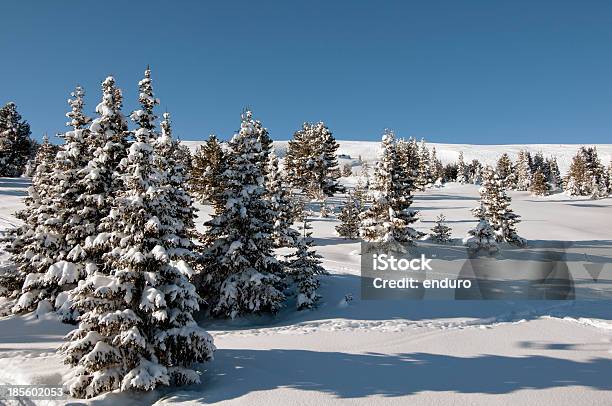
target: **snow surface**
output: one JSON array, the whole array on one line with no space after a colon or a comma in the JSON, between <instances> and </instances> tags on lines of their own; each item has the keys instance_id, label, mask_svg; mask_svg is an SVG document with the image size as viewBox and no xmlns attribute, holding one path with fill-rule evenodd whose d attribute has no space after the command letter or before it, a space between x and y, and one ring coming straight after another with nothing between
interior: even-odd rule
<instances>
[{"instance_id":1,"label":"snow surface","mask_svg":"<svg viewBox=\"0 0 612 406\"><path fill-rule=\"evenodd\" d=\"M98 405L189 404L215 403L241 405L297 404L526 405L612 405L612 307L609 302L495 301L368 301L360 299L359 266L359 244L336 236L337 219L312 216L314 243L330 275L323 277L319 293L324 297L317 310L296 312L292 302L276 316L255 316L230 320L201 320L201 324L215 337L215 360L202 366L202 384L179 388L169 388L147 393L114 393L77 403ZM61 384L69 371L55 351L72 326L61 324L53 314L33 314L0 318L0 384ZM511 192L513 210L523 218L518 227L520 235L531 240L568 240L585 247L597 245L612 247L612 199L594 200L556 195L536 199L526 192ZM460 239L477 223L471 212L478 199L477 186L450 184L415 195L414 207L420 211L419 230L428 231L442 212L453 229L453 238ZM7 228L19 222L11 215L19 208L29 182L25 179L0 179L0 227ZM378 147L378 143L342 142L339 153L369 159ZM493 161L489 154L512 151L510 146L462 146L467 161L473 157ZM462 149L437 146L439 156L446 157ZM198 228L208 216L210 207L199 206ZM609 158L612 146L598 146L604 162ZM330 200L332 207L342 203L342 195ZM566 147L554 146L557 157ZM575 152L579 146L570 146L567 157ZM603 272L612 273L609 262ZM528 146L531 151L538 151L540 146ZM343 178L349 184L355 179Z\"/></svg>"}]
</instances>

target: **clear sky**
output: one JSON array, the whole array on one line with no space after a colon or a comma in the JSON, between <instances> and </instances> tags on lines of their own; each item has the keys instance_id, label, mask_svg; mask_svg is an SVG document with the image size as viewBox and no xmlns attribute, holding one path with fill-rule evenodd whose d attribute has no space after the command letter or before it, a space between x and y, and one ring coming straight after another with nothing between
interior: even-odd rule
<instances>
[{"instance_id":1,"label":"clear sky","mask_svg":"<svg viewBox=\"0 0 612 406\"><path fill-rule=\"evenodd\" d=\"M87 109L91 114L100 97L100 81L112 73L124 91L126 113L136 108L137 84L147 63L151 65L156 95L173 115L176 134L187 140L204 139L211 131L226 139L238 128L240 111L248 105L276 139L288 139L303 121L326 121L338 139L378 140L384 127L393 128L399 136L418 136L434 142L471 143L612 143L612 1L498 1L344 1L340 0L278 1L46 1L4 0L0 2L0 104L15 100L22 115L30 122L34 135L64 131L67 96L77 83L87 88Z\"/></svg>"}]
</instances>

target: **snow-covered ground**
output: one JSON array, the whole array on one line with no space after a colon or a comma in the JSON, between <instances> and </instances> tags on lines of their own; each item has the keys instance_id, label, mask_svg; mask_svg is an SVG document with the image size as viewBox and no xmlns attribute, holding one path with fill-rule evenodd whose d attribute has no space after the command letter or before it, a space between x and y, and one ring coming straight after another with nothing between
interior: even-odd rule
<instances>
[{"instance_id":1,"label":"snow-covered ground","mask_svg":"<svg viewBox=\"0 0 612 406\"><path fill-rule=\"evenodd\" d=\"M146 394L128 393L110 394L78 404L191 404L210 403L250 405L299 404L524 405L612 405L612 307L610 302L564 301L367 301L360 298L358 243L341 239L334 234L336 219L314 219L312 223L317 249L330 273L322 282L322 302L316 310L297 312L289 306L274 317L264 316L233 320L202 320L203 324L214 337L217 348L215 360L203 366L203 383L198 386L162 390ZM523 218L518 228L523 237L533 240L561 240L578 242L580 246L612 245L612 199L596 200L570 198L561 194L537 199L524 192L512 192L513 208ZM60 323L51 315L32 315L0 318L0 384L60 384L67 371L55 351L71 327ZM414 205L421 213L420 229L428 230L439 213L445 214L456 238L462 237L475 222L470 211L478 202L477 188L472 185L451 184L416 195ZM9 227L18 221L11 215L20 207L28 183L25 179L0 179L0 228ZM341 142L339 153L370 160L379 144ZM466 146L466 158L489 156L486 152ZM612 146L599 146L602 160L609 159ZM497 152L513 152L510 146L489 146ZM199 225L207 216L209 207L201 207ZM439 151L458 152L457 148L439 146ZM567 147L567 156L574 154L578 146ZM554 151L558 158L565 147L559 146ZM350 293L355 299L347 303L343 298ZM606 263L604 273L610 274L612 265ZM530 151L538 151L540 146L529 146Z\"/></svg>"}]
</instances>

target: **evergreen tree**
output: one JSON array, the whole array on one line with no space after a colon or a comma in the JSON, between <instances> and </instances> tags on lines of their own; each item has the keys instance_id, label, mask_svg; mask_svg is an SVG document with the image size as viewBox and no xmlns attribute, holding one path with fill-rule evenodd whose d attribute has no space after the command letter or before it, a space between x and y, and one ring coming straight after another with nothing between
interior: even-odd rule
<instances>
[{"instance_id":1,"label":"evergreen tree","mask_svg":"<svg viewBox=\"0 0 612 406\"><path fill-rule=\"evenodd\" d=\"M361 204L358 199L353 195L349 194L347 197L345 202L338 217L341 223L335 227L338 235L348 239L356 239L359 235L359 224L360 226L359 216L361 212Z\"/></svg>"},{"instance_id":2,"label":"evergreen tree","mask_svg":"<svg viewBox=\"0 0 612 406\"><path fill-rule=\"evenodd\" d=\"M273 225L270 221L270 201L265 199L266 191L263 174L259 165L259 157L264 153L259 142L256 125L250 113L242 116L241 130L228 142L228 167L223 176L225 188L223 199L227 202L222 211L215 214L211 220L206 223L207 229L204 239L205 246L202 258L203 271L200 289L213 314L223 316L235 317L245 313L256 313L264 311L276 312L280 308L284 298L280 278L280 265L272 254L272 241Z\"/></svg>"},{"instance_id":3,"label":"evergreen tree","mask_svg":"<svg viewBox=\"0 0 612 406\"><path fill-rule=\"evenodd\" d=\"M26 164L33 154L36 145L31 138L30 126L21 116L17 111L15 103L10 102L0 109L0 176L5 177L18 177L24 173Z\"/></svg>"},{"instance_id":4,"label":"evergreen tree","mask_svg":"<svg viewBox=\"0 0 612 406\"><path fill-rule=\"evenodd\" d=\"M312 134L310 123L304 123L301 129L295 132L292 139L288 143L287 151L284 162L284 169L288 182L292 187L304 190L308 186L310 179L308 172L308 162L312 154L311 147L312 142L310 138Z\"/></svg>"},{"instance_id":5,"label":"evergreen tree","mask_svg":"<svg viewBox=\"0 0 612 406\"><path fill-rule=\"evenodd\" d=\"M391 131L386 131L382 138L381 151L381 157L377 165L375 175L378 194L370 208L360 215L361 223L360 234L367 241L375 241L391 245L398 243L413 244L414 240L419 238L423 235L410 226L417 221L417 212L410 209L412 202L412 191L414 187L409 178L405 176L402 166L397 159L396 146L394 135Z\"/></svg>"},{"instance_id":6,"label":"evergreen tree","mask_svg":"<svg viewBox=\"0 0 612 406\"><path fill-rule=\"evenodd\" d=\"M346 163L342 168L342 176L344 177L348 177L352 176L352 168L350 164Z\"/></svg>"},{"instance_id":7,"label":"evergreen tree","mask_svg":"<svg viewBox=\"0 0 612 406\"><path fill-rule=\"evenodd\" d=\"M446 165L445 165L443 169L443 173L444 179L447 182L454 182L457 180L458 174L458 165L455 163L450 163Z\"/></svg>"},{"instance_id":8,"label":"evergreen tree","mask_svg":"<svg viewBox=\"0 0 612 406\"><path fill-rule=\"evenodd\" d=\"M298 222L302 222L304 217L306 216L306 205L305 201L304 196L297 193L291 193L289 199L290 199L291 215L292 223Z\"/></svg>"},{"instance_id":9,"label":"evergreen tree","mask_svg":"<svg viewBox=\"0 0 612 406\"><path fill-rule=\"evenodd\" d=\"M493 228L498 242L506 241L511 244L519 246L524 246L527 242L517 234L516 228L516 224L520 222L518 215L514 213L510 206L511 198L507 195L504 184L497 173L487 168L484 175L483 184L480 190L481 196L481 200L484 205L485 211L485 215L490 224Z\"/></svg>"},{"instance_id":10,"label":"evergreen tree","mask_svg":"<svg viewBox=\"0 0 612 406\"><path fill-rule=\"evenodd\" d=\"M512 161L507 153L503 153L499 159L497 163L497 171L498 179L502 181L505 187L510 188L514 188L516 185L516 181L513 168Z\"/></svg>"},{"instance_id":11,"label":"evergreen tree","mask_svg":"<svg viewBox=\"0 0 612 406\"><path fill-rule=\"evenodd\" d=\"M468 166L468 174L469 172L468 181L471 183L476 185L480 185L482 181L482 165L477 159L473 159L471 163Z\"/></svg>"},{"instance_id":12,"label":"evergreen tree","mask_svg":"<svg viewBox=\"0 0 612 406\"><path fill-rule=\"evenodd\" d=\"M341 175L336 156L338 144L331 132L323 122L317 123L304 123L302 129L294 134L294 139L289 141L287 154L285 160L285 169L289 181L292 186L314 194L319 190L326 196L332 196L336 193L344 193L344 187L339 184L338 180Z\"/></svg>"},{"instance_id":13,"label":"evergreen tree","mask_svg":"<svg viewBox=\"0 0 612 406\"><path fill-rule=\"evenodd\" d=\"M257 134L257 139L260 144L262 152L256 156L257 163L260 168L261 172L264 176L267 176L268 164L269 156L272 152L273 146L273 142L266 127L263 127L261 121L257 120L253 120L253 124L255 131ZM248 120L252 120L252 112L247 109L244 114ZM340 176L338 168L338 177Z\"/></svg>"},{"instance_id":14,"label":"evergreen tree","mask_svg":"<svg viewBox=\"0 0 612 406\"><path fill-rule=\"evenodd\" d=\"M369 201L369 183L367 178L360 176L358 179L353 192L353 196L357 201L360 207L365 207L366 202Z\"/></svg>"},{"instance_id":15,"label":"evergreen tree","mask_svg":"<svg viewBox=\"0 0 612 406\"><path fill-rule=\"evenodd\" d=\"M190 190L199 201L203 202L207 201L211 203L217 213L224 206L223 193L224 186L222 182L224 172L226 168L226 159L221 144L215 135L210 135L208 139L203 146L199 147L194 155L190 183Z\"/></svg>"},{"instance_id":16,"label":"evergreen tree","mask_svg":"<svg viewBox=\"0 0 612 406\"><path fill-rule=\"evenodd\" d=\"M190 273L189 267L183 259L171 259L173 247L165 237L168 229L181 227L181 221L167 207L173 204L166 189L173 183L156 165L165 159L155 154L156 137L153 109L158 102L153 96L149 68L139 83L141 109L132 113L131 118L139 125L126 158L122 161L118 180L122 186L115 195L112 209L103 221L106 225L111 243L110 250L103 258L112 271L107 275L97 272L91 273L74 291L74 305L82 314L79 327L68 335L69 342L63 347L65 362L75 367L67 386L73 397L91 397L103 392L119 389L151 390L160 385L199 383L197 373L188 367L194 362L202 362L211 358L214 347L211 337L195 323L191 314L198 309L199 298L186 275Z\"/></svg>"},{"instance_id":17,"label":"evergreen tree","mask_svg":"<svg viewBox=\"0 0 612 406\"><path fill-rule=\"evenodd\" d=\"M531 185L531 181L532 175L530 166L526 151L521 150L518 154L517 162L516 166L517 184L517 190L521 191L525 191L529 189Z\"/></svg>"},{"instance_id":18,"label":"evergreen tree","mask_svg":"<svg viewBox=\"0 0 612 406\"><path fill-rule=\"evenodd\" d=\"M591 188L591 199L595 199L594 200L603 198L607 197L608 193L607 194L607 189L604 184L596 182L594 179Z\"/></svg>"},{"instance_id":19,"label":"evergreen tree","mask_svg":"<svg viewBox=\"0 0 612 406\"><path fill-rule=\"evenodd\" d=\"M579 152L573 158L564 182L564 189L567 194L572 195L585 196L591 193L592 180L583 154Z\"/></svg>"},{"instance_id":20,"label":"evergreen tree","mask_svg":"<svg viewBox=\"0 0 612 406\"><path fill-rule=\"evenodd\" d=\"M169 203L160 208L160 220L162 224L162 240L168 244L167 252L172 260L181 259L191 261L194 256L193 252L194 246L192 238L195 233L195 211L192 200L185 188L189 181L189 173L184 156L184 151L181 144L172 134L170 114L165 111L161 124L161 135L154 140L153 144L155 155L155 168L160 172L159 177L161 182L159 195Z\"/></svg>"},{"instance_id":21,"label":"evergreen tree","mask_svg":"<svg viewBox=\"0 0 612 406\"><path fill-rule=\"evenodd\" d=\"M608 166L607 171L607 177L606 175L607 183L606 181L607 188L607 192L608 194L612 194L612 160L611 160Z\"/></svg>"},{"instance_id":22,"label":"evergreen tree","mask_svg":"<svg viewBox=\"0 0 612 406\"><path fill-rule=\"evenodd\" d=\"M430 239L436 242L441 243L446 243L450 242L452 229L445 225L446 217L441 213L436 219L436 224L431 230Z\"/></svg>"},{"instance_id":23,"label":"evergreen tree","mask_svg":"<svg viewBox=\"0 0 612 406\"><path fill-rule=\"evenodd\" d=\"M408 141L400 138L396 143L396 153L404 174L411 183L416 183L419 171L419 150L416 142L412 137Z\"/></svg>"},{"instance_id":24,"label":"evergreen tree","mask_svg":"<svg viewBox=\"0 0 612 406\"><path fill-rule=\"evenodd\" d=\"M536 154L533 158L531 169L533 174L534 174L538 171L543 172L541 173L546 174L546 170L545 166L546 166L545 160L542 152L540 151L536 153Z\"/></svg>"},{"instance_id":25,"label":"evergreen tree","mask_svg":"<svg viewBox=\"0 0 612 406\"><path fill-rule=\"evenodd\" d=\"M39 147L43 146L33 139L33 156L27 161L23 175L29 177L33 177L35 173L37 166L41 163L37 159ZM50 143L47 134L45 133L42 138L46 148L50 149L48 151L54 158L59 150L59 146Z\"/></svg>"},{"instance_id":26,"label":"evergreen tree","mask_svg":"<svg viewBox=\"0 0 612 406\"><path fill-rule=\"evenodd\" d=\"M338 181L341 175L336 155L339 146L328 127L322 122L318 122L315 129L318 137L322 142L322 162L320 168L315 168L320 173L318 181L324 194L327 196L332 196L337 193L343 193L345 189Z\"/></svg>"},{"instance_id":27,"label":"evergreen tree","mask_svg":"<svg viewBox=\"0 0 612 406\"><path fill-rule=\"evenodd\" d=\"M365 183L368 184L369 184L370 178L370 164L369 166L368 162L362 161L361 165L360 176L361 177L365 179Z\"/></svg>"},{"instance_id":28,"label":"evergreen tree","mask_svg":"<svg viewBox=\"0 0 612 406\"><path fill-rule=\"evenodd\" d=\"M127 121L122 113L122 98L121 91L116 87L114 78L109 76L102 83L102 100L96 107L97 116L92 122L89 128L88 154L93 157L83 171L83 177L79 182L84 191L80 198L84 207L81 213L84 230L91 234L85 238L86 269L88 273L93 273L99 265L104 267L106 263L102 257L109 243L109 234L101 220L109 215L114 204L115 195L123 186L119 170L123 167L122 160L127 157L128 141ZM108 272L107 268L98 270Z\"/></svg>"},{"instance_id":29,"label":"evergreen tree","mask_svg":"<svg viewBox=\"0 0 612 406\"><path fill-rule=\"evenodd\" d=\"M321 266L321 255L317 254L315 250L311 249L313 244L312 233L309 231L311 228L306 217L304 218L302 227L303 235L298 238L295 252L288 256L287 270L289 275L293 280L297 289L297 299L296 304L298 310L314 307L320 298L316 291L320 285L318 278L321 275L327 274L326 270Z\"/></svg>"},{"instance_id":30,"label":"evergreen tree","mask_svg":"<svg viewBox=\"0 0 612 406\"><path fill-rule=\"evenodd\" d=\"M295 243L297 232L291 228L293 221L293 211L292 202L289 194L289 190L283 185L276 155L273 151L269 155L269 159L266 179L267 197L270 203L270 209L273 214L273 223L272 236L275 248L288 247L292 247Z\"/></svg>"},{"instance_id":31,"label":"evergreen tree","mask_svg":"<svg viewBox=\"0 0 612 406\"><path fill-rule=\"evenodd\" d=\"M437 157L436 147L432 147L432 150L430 158L430 162L431 178L434 183L441 183L444 181L443 172L443 166L441 162Z\"/></svg>"},{"instance_id":32,"label":"evergreen tree","mask_svg":"<svg viewBox=\"0 0 612 406\"><path fill-rule=\"evenodd\" d=\"M583 156L585 162L587 179L584 181L587 183L586 188L588 190L588 194L595 194L597 199L601 195L605 194L605 167L602 165L595 147L586 147L582 146L579 153Z\"/></svg>"},{"instance_id":33,"label":"evergreen tree","mask_svg":"<svg viewBox=\"0 0 612 406\"><path fill-rule=\"evenodd\" d=\"M26 278L30 274L37 274L44 271L54 262L53 257L57 240L55 236L43 232L44 222L50 218L50 205L52 197L52 184L51 180L55 156L54 149L45 136L36 156L37 167L32 180L32 184L28 189L28 195L25 199L25 208L19 211L16 216L23 221L22 225L12 231L9 237L10 244L6 249L9 253L14 267L0 275L0 296L14 297L20 294ZM31 309L35 304L36 293L31 293L32 302L25 303L15 310L19 311Z\"/></svg>"},{"instance_id":34,"label":"evergreen tree","mask_svg":"<svg viewBox=\"0 0 612 406\"><path fill-rule=\"evenodd\" d=\"M493 253L499 250L495 233L485 214L486 210L481 199L480 206L473 210L474 214L478 219L478 222L476 226L468 231L468 235L464 238L463 242L471 252L486 251L489 253Z\"/></svg>"},{"instance_id":35,"label":"evergreen tree","mask_svg":"<svg viewBox=\"0 0 612 406\"><path fill-rule=\"evenodd\" d=\"M548 159L547 163L549 168L550 177L546 180L551 184L553 189L563 190L563 181L559 169L556 157L553 156L552 158Z\"/></svg>"},{"instance_id":36,"label":"evergreen tree","mask_svg":"<svg viewBox=\"0 0 612 406\"><path fill-rule=\"evenodd\" d=\"M420 190L424 191L426 187L431 185L433 183L431 175L431 164L429 150L428 150L424 139L422 139L420 144L419 151L419 162L418 173L416 181L416 185Z\"/></svg>"},{"instance_id":37,"label":"evergreen tree","mask_svg":"<svg viewBox=\"0 0 612 406\"><path fill-rule=\"evenodd\" d=\"M88 153L89 131L86 127L92 120L83 113L84 99L84 90L77 86L68 102L72 110L65 115L69 120L66 125L73 128L60 136L65 140L54 160L53 171L50 177L50 198L46 204L47 219L39 226L35 232L56 238L52 248L55 252L46 254L48 258L54 260L53 264L45 269L36 269L37 273L31 275L23 288L23 293L13 311L32 310L40 300L46 300L53 304L65 321L75 321L76 314L72 311L68 293L84 275L85 270L83 262L85 255L83 248L85 238L94 231L88 224L83 222L82 213L87 209L81 199L84 190L80 181L91 157Z\"/></svg>"},{"instance_id":38,"label":"evergreen tree","mask_svg":"<svg viewBox=\"0 0 612 406\"><path fill-rule=\"evenodd\" d=\"M533 180L529 190L536 196L545 196L549 194L550 190L550 186L547 181L546 177L541 170L537 170L533 176Z\"/></svg>"},{"instance_id":39,"label":"evergreen tree","mask_svg":"<svg viewBox=\"0 0 612 406\"><path fill-rule=\"evenodd\" d=\"M467 183L467 169L464 160L464 156L462 151L461 153L460 151L458 160L457 171L456 182L463 184Z\"/></svg>"}]
</instances>

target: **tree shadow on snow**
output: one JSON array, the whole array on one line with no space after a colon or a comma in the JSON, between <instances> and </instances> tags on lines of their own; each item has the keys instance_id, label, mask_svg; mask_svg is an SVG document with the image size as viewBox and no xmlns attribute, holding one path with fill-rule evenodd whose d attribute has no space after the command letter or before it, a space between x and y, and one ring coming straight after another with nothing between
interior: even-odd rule
<instances>
[{"instance_id":1,"label":"tree shadow on snow","mask_svg":"<svg viewBox=\"0 0 612 406\"><path fill-rule=\"evenodd\" d=\"M353 239L349 239L342 237L317 237L313 239L315 247L335 245L342 244L350 244L355 243L360 241Z\"/></svg>"},{"instance_id":2,"label":"tree shadow on snow","mask_svg":"<svg viewBox=\"0 0 612 406\"><path fill-rule=\"evenodd\" d=\"M545 389L558 387L581 386L602 390L612 390L612 359L597 358L586 361L576 361L539 355L516 357L497 355L484 355L469 357L424 353L386 354L372 353L360 354L273 349L269 350L221 349L216 352L215 357L204 377L205 381L192 392L188 390L172 393L164 401L200 401L208 403L236 399L255 391L273 390L277 388L288 388L326 393L339 398L358 398L376 395L388 397L406 396L426 391L472 394L505 394L524 389Z\"/></svg>"},{"instance_id":3,"label":"tree shadow on snow","mask_svg":"<svg viewBox=\"0 0 612 406\"><path fill-rule=\"evenodd\" d=\"M0 178L0 195L15 196L27 196L27 189L31 184L30 179L26 178Z\"/></svg>"}]
</instances>

